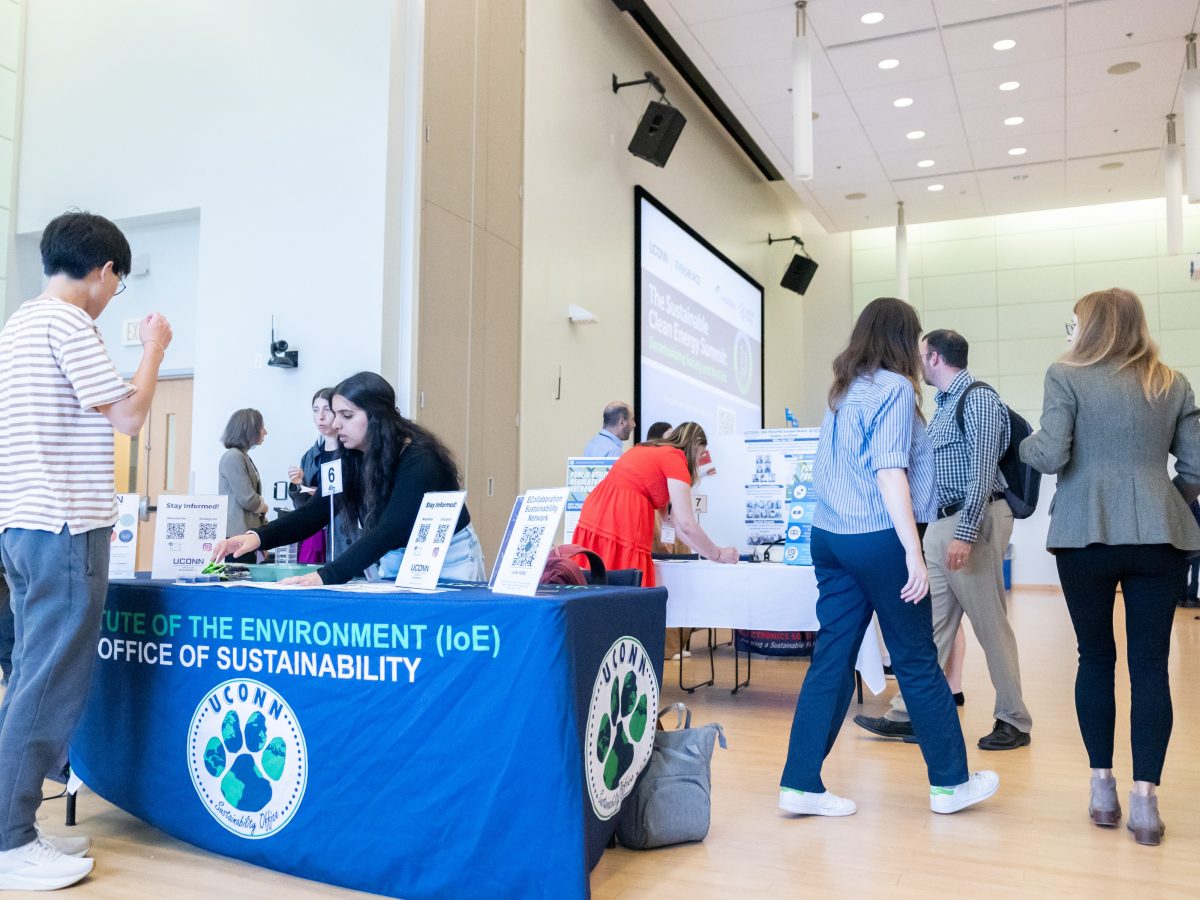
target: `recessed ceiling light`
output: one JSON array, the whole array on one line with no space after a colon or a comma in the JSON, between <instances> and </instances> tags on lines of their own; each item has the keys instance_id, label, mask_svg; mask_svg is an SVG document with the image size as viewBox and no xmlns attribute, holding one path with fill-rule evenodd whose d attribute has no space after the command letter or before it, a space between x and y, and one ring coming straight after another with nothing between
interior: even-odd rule
<instances>
[{"instance_id":1,"label":"recessed ceiling light","mask_svg":"<svg viewBox=\"0 0 1200 900\"><path fill-rule=\"evenodd\" d=\"M935 161L930 159L925 159L927 160L922 160L917 163L917 166L921 168L926 168L931 167L935 165Z\"/></svg>"},{"instance_id":2,"label":"recessed ceiling light","mask_svg":"<svg viewBox=\"0 0 1200 900\"><path fill-rule=\"evenodd\" d=\"M1022 124L1024 122L1024 118L1021 116L1012 116L1004 119L1004 124L1008 126L1014 126Z\"/></svg>"},{"instance_id":3,"label":"recessed ceiling light","mask_svg":"<svg viewBox=\"0 0 1200 900\"><path fill-rule=\"evenodd\" d=\"M1124 163L1119 161L1114 161L1101 164L1099 168L1103 170L1114 170L1123 167Z\"/></svg>"},{"instance_id":4,"label":"recessed ceiling light","mask_svg":"<svg viewBox=\"0 0 1200 900\"><path fill-rule=\"evenodd\" d=\"M1005 39L994 42L993 46L993 50L1002 51L1012 49L1016 44L1015 40L1008 39Z\"/></svg>"},{"instance_id":5,"label":"recessed ceiling light","mask_svg":"<svg viewBox=\"0 0 1200 900\"><path fill-rule=\"evenodd\" d=\"M927 190L931 192L939 192L944 190L944 185L940 184L932 184L927 186Z\"/></svg>"},{"instance_id":6,"label":"recessed ceiling light","mask_svg":"<svg viewBox=\"0 0 1200 900\"><path fill-rule=\"evenodd\" d=\"M926 133L920 130L913 130L915 131L908 132L906 136L908 140L918 140L925 137Z\"/></svg>"},{"instance_id":7,"label":"recessed ceiling light","mask_svg":"<svg viewBox=\"0 0 1200 900\"><path fill-rule=\"evenodd\" d=\"M877 65L879 69L888 70L893 69L899 66L899 59L889 58L880 61Z\"/></svg>"},{"instance_id":8,"label":"recessed ceiling light","mask_svg":"<svg viewBox=\"0 0 1200 900\"><path fill-rule=\"evenodd\" d=\"M862 192L856 192L845 195L845 199L850 200L860 200L865 199L867 195Z\"/></svg>"},{"instance_id":9,"label":"recessed ceiling light","mask_svg":"<svg viewBox=\"0 0 1200 900\"><path fill-rule=\"evenodd\" d=\"M1141 63L1134 61L1127 61L1112 65L1106 71L1112 75L1122 75L1129 74L1136 71L1141 68Z\"/></svg>"},{"instance_id":10,"label":"recessed ceiling light","mask_svg":"<svg viewBox=\"0 0 1200 900\"><path fill-rule=\"evenodd\" d=\"M1023 147L1015 147L1008 150L1008 155L1013 156L1019 156L1024 155L1027 151L1027 149Z\"/></svg>"},{"instance_id":11,"label":"recessed ceiling light","mask_svg":"<svg viewBox=\"0 0 1200 900\"><path fill-rule=\"evenodd\" d=\"M1009 81L1002 83L998 86L1000 91L1013 91L1020 87L1020 83L1016 81Z\"/></svg>"},{"instance_id":12,"label":"recessed ceiling light","mask_svg":"<svg viewBox=\"0 0 1200 900\"><path fill-rule=\"evenodd\" d=\"M860 21L864 24L876 24L882 21L885 17L883 13L877 12L870 12L863 15Z\"/></svg>"},{"instance_id":13,"label":"recessed ceiling light","mask_svg":"<svg viewBox=\"0 0 1200 900\"><path fill-rule=\"evenodd\" d=\"M906 97L902 97L893 101L893 106L897 108L903 108L911 106L914 102L912 98Z\"/></svg>"}]
</instances>

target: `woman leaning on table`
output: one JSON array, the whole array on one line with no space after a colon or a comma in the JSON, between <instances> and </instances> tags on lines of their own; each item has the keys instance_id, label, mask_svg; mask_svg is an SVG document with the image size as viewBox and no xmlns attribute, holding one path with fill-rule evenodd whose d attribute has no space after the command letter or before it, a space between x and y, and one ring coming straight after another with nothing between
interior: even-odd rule
<instances>
[{"instance_id":1,"label":"woman leaning on table","mask_svg":"<svg viewBox=\"0 0 1200 900\"><path fill-rule=\"evenodd\" d=\"M707 447L707 437L702 427L694 422L685 422L672 429L665 437L640 443L623 454L585 500L573 536L573 543L596 552L610 569L638 568L642 573L644 586L654 586L656 582L651 553L655 535L655 510L659 511L663 522L673 526L681 538L704 558L721 563L737 563L737 548L716 546L695 519L691 489L699 481L699 461ZM668 504L673 512L667 515Z\"/></svg>"},{"instance_id":2,"label":"woman leaning on table","mask_svg":"<svg viewBox=\"0 0 1200 900\"><path fill-rule=\"evenodd\" d=\"M994 772L968 773L964 741L954 702L936 655L926 569L916 522L930 520L936 505L935 462L919 406L921 369L918 345L921 331L917 313L910 305L893 297L873 300L858 317L846 349L836 358L813 472L819 500L812 527L812 555L819 592L817 611L820 627L809 669L798 698L778 804L786 812L803 815L844 816L856 812L855 802L828 792L821 779L822 766L842 726L852 694L854 663L873 612L877 615L928 771L931 810L950 814L992 796L1000 781Z\"/></svg>"},{"instance_id":3,"label":"woman leaning on table","mask_svg":"<svg viewBox=\"0 0 1200 900\"><path fill-rule=\"evenodd\" d=\"M1164 831L1155 796L1173 723L1167 664L1175 606L1185 583L1188 556L1200 552L1200 530L1186 504L1200 492L1200 418L1188 380L1161 362L1139 299L1131 292L1115 288L1086 295L1076 303L1068 330L1069 351L1047 371L1040 429L1020 445L1020 458L1041 472L1058 475L1046 546L1054 554L1068 610L1078 638L1079 662L1075 692L1077 716L1092 770L1089 816L1097 826L1117 826L1121 813L1112 766L1116 706L1114 696L1115 645L1112 614L1118 585L1122 588L1131 690L1131 734L1134 784L1128 826L1139 844L1159 844ZM1167 468L1168 455L1175 455L1177 475L1172 485Z\"/></svg>"},{"instance_id":4,"label":"woman leaning on table","mask_svg":"<svg viewBox=\"0 0 1200 900\"><path fill-rule=\"evenodd\" d=\"M343 492L334 498L337 512L362 525L362 533L347 550L313 574L285 579L282 583L314 586L345 583L378 562L381 578L396 577L425 492L461 490L458 471L450 451L431 432L398 413L394 389L376 373L361 372L335 386L332 401L336 431L343 448ZM316 533L329 522L328 502L312 501L266 525L219 543L213 558L295 543ZM480 582L484 575L481 548L464 505L444 559L442 578Z\"/></svg>"}]
</instances>

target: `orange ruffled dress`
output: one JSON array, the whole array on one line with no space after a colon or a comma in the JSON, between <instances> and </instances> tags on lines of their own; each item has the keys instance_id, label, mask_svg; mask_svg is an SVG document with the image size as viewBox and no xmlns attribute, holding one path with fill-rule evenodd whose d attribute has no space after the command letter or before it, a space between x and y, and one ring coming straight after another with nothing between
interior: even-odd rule
<instances>
[{"instance_id":1,"label":"orange ruffled dress","mask_svg":"<svg viewBox=\"0 0 1200 900\"><path fill-rule=\"evenodd\" d=\"M637 568L643 572L643 586L655 586L655 574L651 555L655 526L655 510L665 507L669 501L667 479L676 479L690 485L691 480L684 452L674 447L638 445L625 452L590 494L584 504L573 537L573 542L598 554L609 569Z\"/></svg>"}]
</instances>

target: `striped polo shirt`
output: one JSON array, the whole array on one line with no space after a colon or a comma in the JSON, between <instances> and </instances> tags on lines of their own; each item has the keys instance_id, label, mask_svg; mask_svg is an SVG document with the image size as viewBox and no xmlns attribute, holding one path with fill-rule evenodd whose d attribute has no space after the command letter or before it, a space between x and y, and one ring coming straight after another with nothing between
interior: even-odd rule
<instances>
[{"instance_id":1,"label":"striped polo shirt","mask_svg":"<svg viewBox=\"0 0 1200 900\"><path fill-rule=\"evenodd\" d=\"M58 533L66 524L72 535L113 524L116 518L113 427L95 407L117 402L136 390L117 373L92 318L83 310L57 298L40 298L26 302L9 319L0 333L0 419L5 433L0 445L0 530L19 528Z\"/></svg>"},{"instance_id":2,"label":"striped polo shirt","mask_svg":"<svg viewBox=\"0 0 1200 900\"><path fill-rule=\"evenodd\" d=\"M812 526L839 534L860 534L894 528L875 479L880 469L897 468L906 470L915 518L919 522L930 522L936 511L936 473L932 448L923 422L918 417L913 386L906 377L887 370L878 370L873 375L856 378L840 402L837 411L826 410L814 465L814 481L819 499Z\"/></svg>"}]
</instances>

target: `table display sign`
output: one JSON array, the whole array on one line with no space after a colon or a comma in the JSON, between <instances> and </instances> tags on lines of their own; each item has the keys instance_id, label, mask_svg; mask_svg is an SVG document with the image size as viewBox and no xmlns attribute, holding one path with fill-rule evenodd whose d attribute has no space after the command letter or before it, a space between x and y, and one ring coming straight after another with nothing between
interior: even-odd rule
<instances>
[{"instance_id":1,"label":"table display sign","mask_svg":"<svg viewBox=\"0 0 1200 900\"><path fill-rule=\"evenodd\" d=\"M211 560L213 547L226 537L227 518L226 513L228 498L223 495L174 495L160 494L157 507L152 573L152 578L173 580L181 577L198 575Z\"/></svg>"},{"instance_id":2,"label":"table display sign","mask_svg":"<svg viewBox=\"0 0 1200 900\"><path fill-rule=\"evenodd\" d=\"M564 532L563 543L572 543L574 530L579 518L585 500L598 483L607 475L613 464L617 461L617 457L569 457L567 461L567 485L568 493L564 515Z\"/></svg>"},{"instance_id":3,"label":"table display sign","mask_svg":"<svg viewBox=\"0 0 1200 900\"><path fill-rule=\"evenodd\" d=\"M133 493L121 493L116 495L117 509L117 521L113 529L110 548L109 579L133 579L135 574L138 523L140 495Z\"/></svg>"},{"instance_id":4,"label":"table display sign","mask_svg":"<svg viewBox=\"0 0 1200 900\"><path fill-rule=\"evenodd\" d=\"M395 582L396 586L421 589L433 589L437 587L438 579L462 509L465 501L466 491L449 492L429 492L424 495Z\"/></svg>"},{"instance_id":5,"label":"table display sign","mask_svg":"<svg viewBox=\"0 0 1200 900\"><path fill-rule=\"evenodd\" d=\"M752 461L750 476L745 488L745 521L748 544L761 546L788 543L807 548L806 531L792 528L791 506L795 499L797 484L803 484L800 494L808 494L812 479L812 460L815 455L819 428L784 428L747 431L744 437L746 450ZM785 547L784 561L792 561ZM802 554L797 550L791 557L799 558Z\"/></svg>"},{"instance_id":6,"label":"table display sign","mask_svg":"<svg viewBox=\"0 0 1200 900\"><path fill-rule=\"evenodd\" d=\"M530 490L516 499L489 584L491 591L529 596L535 594L566 503L568 488Z\"/></svg>"},{"instance_id":7,"label":"table display sign","mask_svg":"<svg viewBox=\"0 0 1200 900\"><path fill-rule=\"evenodd\" d=\"M663 588L551 587L536 599L493 594L478 584L442 583L453 590L435 594L370 593L347 584L342 592L302 588L281 593L242 586L181 585L143 580L110 584L98 641L90 696L70 747L71 770L105 800L182 840L213 852L298 876L389 896L411 898L474 897L586 900L589 868L598 861L654 743L667 594Z\"/></svg>"}]
</instances>

